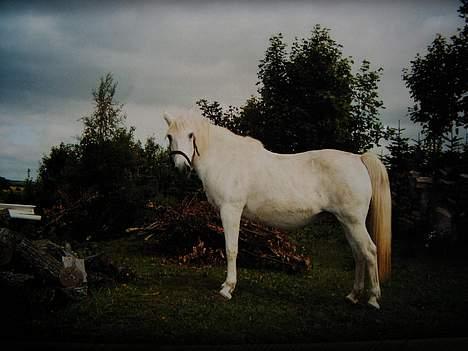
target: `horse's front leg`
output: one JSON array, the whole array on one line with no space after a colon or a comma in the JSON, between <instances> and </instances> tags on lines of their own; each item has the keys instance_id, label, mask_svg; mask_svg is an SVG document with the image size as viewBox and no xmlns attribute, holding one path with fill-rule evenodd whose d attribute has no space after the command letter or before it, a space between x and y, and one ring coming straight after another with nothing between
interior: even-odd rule
<instances>
[{"instance_id":1,"label":"horse's front leg","mask_svg":"<svg viewBox=\"0 0 468 351\"><path fill-rule=\"evenodd\" d=\"M224 230L227 262L227 276L225 281L222 285L220 292L222 296L228 299L232 299L232 294L235 288L237 280L237 275L236 262L238 251L238 242L240 222L243 206L229 205L223 205L220 210L220 214Z\"/></svg>"}]
</instances>

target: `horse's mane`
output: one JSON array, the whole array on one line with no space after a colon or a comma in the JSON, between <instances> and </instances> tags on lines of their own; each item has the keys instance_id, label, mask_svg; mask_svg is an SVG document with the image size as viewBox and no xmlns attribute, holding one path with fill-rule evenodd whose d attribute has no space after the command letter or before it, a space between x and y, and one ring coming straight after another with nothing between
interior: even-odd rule
<instances>
[{"instance_id":1,"label":"horse's mane","mask_svg":"<svg viewBox=\"0 0 468 351\"><path fill-rule=\"evenodd\" d=\"M214 129L219 131L227 136L233 137L239 141L248 143L263 148L264 146L262 142L252 137L248 136L241 136L224 127L218 126L212 123L209 119L199 116L180 116L176 121L174 127L176 129L183 129L189 125L203 132L198 135L199 139L207 138L209 133L208 129Z\"/></svg>"},{"instance_id":2,"label":"horse's mane","mask_svg":"<svg viewBox=\"0 0 468 351\"><path fill-rule=\"evenodd\" d=\"M225 127L222 127L214 124L210 121L207 119L203 118L199 119L199 120L211 126L213 126L217 129L221 131L225 134L230 136L233 137L239 141L241 141L256 145L263 148L263 144L260 140L253 138L250 136L245 136L239 135L235 133L231 130Z\"/></svg>"}]
</instances>

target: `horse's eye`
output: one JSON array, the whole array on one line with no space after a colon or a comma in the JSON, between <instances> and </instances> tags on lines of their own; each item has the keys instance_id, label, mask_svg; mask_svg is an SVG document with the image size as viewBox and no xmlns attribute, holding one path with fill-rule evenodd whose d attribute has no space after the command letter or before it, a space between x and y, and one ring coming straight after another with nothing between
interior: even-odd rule
<instances>
[{"instance_id":1,"label":"horse's eye","mask_svg":"<svg viewBox=\"0 0 468 351\"><path fill-rule=\"evenodd\" d=\"M172 137L169 133L167 136L167 137L169 141L169 143L172 143Z\"/></svg>"},{"instance_id":2,"label":"horse's eye","mask_svg":"<svg viewBox=\"0 0 468 351\"><path fill-rule=\"evenodd\" d=\"M189 139L192 139L193 137L193 133L191 133L188 135Z\"/></svg>"}]
</instances>

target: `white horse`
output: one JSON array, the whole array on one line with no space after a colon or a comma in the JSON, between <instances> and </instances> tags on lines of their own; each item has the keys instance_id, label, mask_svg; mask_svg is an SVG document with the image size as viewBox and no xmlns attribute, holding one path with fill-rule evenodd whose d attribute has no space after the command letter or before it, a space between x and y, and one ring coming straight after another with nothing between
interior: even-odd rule
<instances>
[{"instance_id":1,"label":"white horse","mask_svg":"<svg viewBox=\"0 0 468 351\"><path fill-rule=\"evenodd\" d=\"M252 138L239 136L202 118L175 118L165 114L164 118L169 126L167 134L176 168L182 169L189 167L195 170L201 180L209 202L219 210L224 229L227 261L227 276L219 293L227 299L231 298L237 282L236 260L238 252L239 227L241 216L260 221L269 225L289 229L297 228L308 224L314 215L324 211L334 214L343 226L355 260L355 278L353 288L345 298L355 305L364 292L366 272L370 283L368 304L376 308L380 308L378 301L381 295L379 282L388 279L390 275L391 226L391 198L388 177L385 167L374 154L368 153L360 155L334 150L322 150L291 154L277 154L266 150L260 142Z\"/></svg>"}]
</instances>

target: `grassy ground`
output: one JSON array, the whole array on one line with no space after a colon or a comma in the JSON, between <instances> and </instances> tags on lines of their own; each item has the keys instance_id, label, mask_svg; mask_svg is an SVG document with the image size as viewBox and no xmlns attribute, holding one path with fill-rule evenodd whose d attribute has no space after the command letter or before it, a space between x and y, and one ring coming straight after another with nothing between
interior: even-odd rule
<instances>
[{"instance_id":1,"label":"grassy ground","mask_svg":"<svg viewBox=\"0 0 468 351\"><path fill-rule=\"evenodd\" d=\"M457 261L449 257L437 258L423 255L403 258L397 246L394 261L394 274L391 282L383 286L382 311L375 311L364 305L351 306L343 301L353 282L353 263L350 251L338 227L332 224L320 224L292 235L302 249L312 258L313 267L308 273L293 275L265 270L240 268L238 286L232 301L224 301L216 291L225 278L225 267L187 267L165 262L160 258L143 253L142 241L120 240L106 243L104 249L117 260L125 261L137 271L138 279L131 283L91 291L92 295L87 300L53 311L49 311L41 318L28 320L26 332L31 340L51 340L99 342L155 342L162 344L308 343L312 342L455 336L463 336L468 320L468 266L466 261Z\"/></svg>"}]
</instances>

